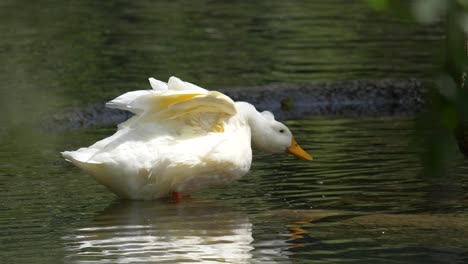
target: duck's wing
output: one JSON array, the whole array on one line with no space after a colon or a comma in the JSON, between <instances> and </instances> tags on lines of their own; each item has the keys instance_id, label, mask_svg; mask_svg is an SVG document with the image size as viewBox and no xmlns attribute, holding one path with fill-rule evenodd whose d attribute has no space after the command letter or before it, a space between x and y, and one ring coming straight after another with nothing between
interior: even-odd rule
<instances>
[{"instance_id":1,"label":"duck's wing","mask_svg":"<svg viewBox=\"0 0 468 264\"><path fill-rule=\"evenodd\" d=\"M176 77L171 77L167 83L151 78L148 79L150 84L153 89L151 90L139 90L126 93L106 103L106 107L119 109L129 111L136 114L140 114L146 111L153 111L159 108L163 108L175 102L188 99L194 96L206 94L210 92L210 91L188 82L185 82Z\"/></svg>"},{"instance_id":2,"label":"duck's wing","mask_svg":"<svg viewBox=\"0 0 468 264\"><path fill-rule=\"evenodd\" d=\"M214 113L232 115L236 114L236 109L235 104L228 96L216 91L208 91L210 92L200 94L194 93L179 93L162 96L157 99L157 103L160 107L152 113L157 115L159 119L173 119L183 117L190 114L199 113Z\"/></svg>"},{"instance_id":3,"label":"duck's wing","mask_svg":"<svg viewBox=\"0 0 468 264\"><path fill-rule=\"evenodd\" d=\"M209 91L190 83L184 82L175 77L171 77L167 85L150 77L150 83L154 90L147 90L128 92L107 103L106 106L112 108L116 108L133 112L136 116L121 124L119 128L154 123L163 124L169 120L184 119L186 125L191 125L195 126L203 124L204 127L215 126L223 119L227 116L235 115L237 111L233 100L227 96L217 91Z\"/></svg>"},{"instance_id":4,"label":"duck's wing","mask_svg":"<svg viewBox=\"0 0 468 264\"><path fill-rule=\"evenodd\" d=\"M146 108L147 108L146 103L147 98L152 97L157 95L157 92L153 90L140 90L136 91L128 92L106 103L106 107L111 108L124 110L129 111L135 114L139 114L143 113Z\"/></svg>"}]
</instances>

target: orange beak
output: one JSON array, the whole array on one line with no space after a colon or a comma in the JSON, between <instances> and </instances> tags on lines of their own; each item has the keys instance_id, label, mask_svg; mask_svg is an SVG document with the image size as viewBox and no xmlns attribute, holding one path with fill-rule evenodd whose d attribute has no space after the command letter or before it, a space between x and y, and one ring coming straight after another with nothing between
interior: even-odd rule
<instances>
[{"instance_id":1,"label":"orange beak","mask_svg":"<svg viewBox=\"0 0 468 264\"><path fill-rule=\"evenodd\" d=\"M301 148L293 137L292 140L291 145L287 148L286 153L287 151L290 155L291 154L300 159L307 160L311 160L313 159L312 156L305 151Z\"/></svg>"}]
</instances>

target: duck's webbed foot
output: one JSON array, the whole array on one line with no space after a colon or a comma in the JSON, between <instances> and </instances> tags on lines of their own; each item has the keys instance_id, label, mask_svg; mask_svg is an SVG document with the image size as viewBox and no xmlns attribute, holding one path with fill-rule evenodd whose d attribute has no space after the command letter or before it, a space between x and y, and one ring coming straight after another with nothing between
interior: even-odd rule
<instances>
[{"instance_id":1,"label":"duck's webbed foot","mask_svg":"<svg viewBox=\"0 0 468 264\"><path fill-rule=\"evenodd\" d=\"M172 200L174 203L178 203L182 202L183 198L183 196L181 192L174 192L176 191L172 192Z\"/></svg>"}]
</instances>

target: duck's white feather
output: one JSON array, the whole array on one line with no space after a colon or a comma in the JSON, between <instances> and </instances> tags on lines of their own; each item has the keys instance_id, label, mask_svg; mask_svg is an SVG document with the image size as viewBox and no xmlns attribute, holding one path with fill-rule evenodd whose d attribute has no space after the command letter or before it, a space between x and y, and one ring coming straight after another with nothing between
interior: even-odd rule
<instances>
[{"instance_id":1,"label":"duck's white feather","mask_svg":"<svg viewBox=\"0 0 468 264\"><path fill-rule=\"evenodd\" d=\"M139 90L137 91L128 92L106 103L106 107L111 108L124 110L129 111L135 114L141 114L147 107L147 98L154 96L158 96L156 92L152 90Z\"/></svg>"},{"instance_id":2,"label":"duck's white feather","mask_svg":"<svg viewBox=\"0 0 468 264\"><path fill-rule=\"evenodd\" d=\"M66 151L62 153L64 157L92 175L101 183L123 198L143 199L152 199L168 195L173 191L189 193L208 186L226 183L239 178L249 171L252 156L250 128L244 116L237 112L236 104L228 97L218 92L209 91L191 84L183 82L176 78L171 78L168 83L168 90L163 89L131 92L120 96L108 103L108 106L131 111L137 115L119 125L119 130L113 135L98 142L87 148L82 148L76 151ZM150 81L152 86L161 84Z\"/></svg>"},{"instance_id":3,"label":"duck's white feather","mask_svg":"<svg viewBox=\"0 0 468 264\"><path fill-rule=\"evenodd\" d=\"M168 90L168 86L167 83L163 82L152 77L149 78L150 85L152 88L153 89L157 91L163 91Z\"/></svg>"},{"instance_id":4,"label":"duck's white feather","mask_svg":"<svg viewBox=\"0 0 468 264\"><path fill-rule=\"evenodd\" d=\"M185 82L176 77L173 76L169 78L168 84L168 88L169 90L178 91L190 91L194 92L205 93L209 91L205 89L191 83L187 82Z\"/></svg>"}]
</instances>

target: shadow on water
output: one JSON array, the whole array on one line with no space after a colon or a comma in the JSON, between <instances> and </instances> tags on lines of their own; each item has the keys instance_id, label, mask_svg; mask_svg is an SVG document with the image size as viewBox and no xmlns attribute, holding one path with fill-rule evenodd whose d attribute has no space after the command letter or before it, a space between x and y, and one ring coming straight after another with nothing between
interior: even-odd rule
<instances>
[{"instance_id":1,"label":"shadow on water","mask_svg":"<svg viewBox=\"0 0 468 264\"><path fill-rule=\"evenodd\" d=\"M293 236L288 242L292 245L287 249L291 252L290 259L312 259L320 263L361 263L365 262L374 263L465 263L468 244L466 239L468 232L468 215L442 214L437 215L429 214L379 214L343 211L313 210L281 210L273 211L273 217L278 217L288 223L288 229Z\"/></svg>"}]
</instances>

